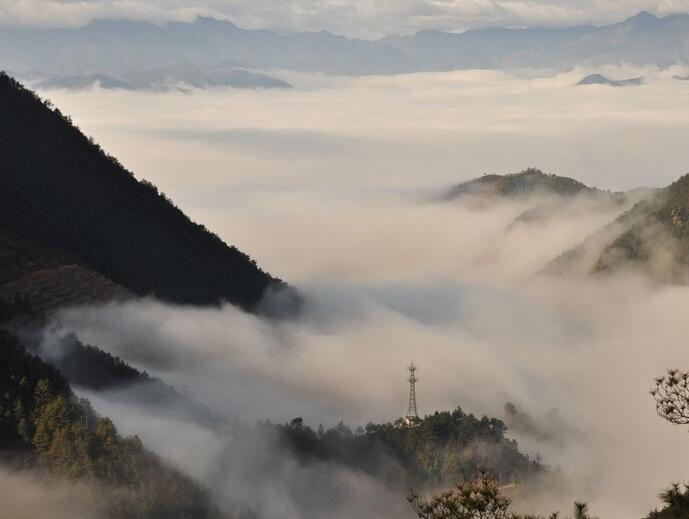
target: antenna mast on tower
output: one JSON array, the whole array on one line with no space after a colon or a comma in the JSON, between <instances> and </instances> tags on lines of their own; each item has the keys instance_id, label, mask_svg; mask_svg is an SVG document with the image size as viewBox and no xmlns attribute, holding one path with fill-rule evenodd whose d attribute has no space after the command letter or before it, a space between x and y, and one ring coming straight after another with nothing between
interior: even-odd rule
<instances>
[{"instance_id":1,"label":"antenna mast on tower","mask_svg":"<svg viewBox=\"0 0 689 519\"><path fill-rule=\"evenodd\" d=\"M406 418L410 420L413 419L418 419L418 414L416 396L415 385L418 380L416 376L417 367L412 362L408 369L410 375L408 381L410 385L408 407L407 414Z\"/></svg>"}]
</instances>

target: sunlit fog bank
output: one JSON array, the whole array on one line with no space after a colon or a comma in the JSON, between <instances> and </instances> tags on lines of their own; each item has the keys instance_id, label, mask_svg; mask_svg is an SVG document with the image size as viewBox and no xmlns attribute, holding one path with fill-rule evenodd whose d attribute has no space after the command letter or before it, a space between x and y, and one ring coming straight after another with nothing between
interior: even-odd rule
<instances>
[{"instance_id":1,"label":"sunlit fog bank","mask_svg":"<svg viewBox=\"0 0 689 519\"><path fill-rule=\"evenodd\" d=\"M646 76L646 84L636 87L574 86L588 71L577 71L552 77L521 78L501 72L477 71L365 78L288 77L297 87L288 91L260 91L220 90L159 93L135 93L95 89L78 93L62 91L42 91L138 176L154 182L191 216L259 260L265 268L294 282L306 277L317 267L329 277L354 268L339 261L340 248L333 248L326 264L315 266L304 243L317 248L328 238L351 250L377 239L389 239L394 255L432 254L430 261L447 261L447 256L414 243L405 251L404 236L379 236L381 222L397 220L410 202L445 189L450 184L489 172L506 173L534 166L549 172L572 176L590 185L612 190L665 185L686 171L689 157L685 136L689 125L689 83L673 79L674 71L610 69L610 77ZM421 208L405 222L412 229L451 234L453 226L469 222L452 222L454 209L449 208L428 223L428 213Z\"/></svg>"},{"instance_id":2,"label":"sunlit fog bank","mask_svg":"<svg viewBox=\"0 0 689 519\"><path fill-rule=\"evenodd\" d=\"M549 435L511 429L525 452L539 454L550 467L559 467L571 488L556 506L567 506L575 499L587 500L597 515L611 519L643 516L655 504L657 492L670 481L683 479L689 460L686 432L659 420L647 390L667 366L689 367L687 350L689 289L655 285L634 274L580 279L540 275L550 262L615 219L635 202L595 204L584 195L540 222L518 221L525 210L554 199L505 200L479 207L436 199L450 185L488 172L507 173L534 166L612 191L668 184L689 169L689 83L672 79L672 72L645 70L646 84L634 87L574 86L589 71L577 71L553 77L519 77L493 71L362 78L289 77L296 89L282 92L221 90L159 93L126 93L96 89L80 93L42 92L139 177L153 181L187 213L248 254L269 271L296 285L306 296L301 317L273 323L229 306L215 309L167 306L152 299L62 311L57 317L63 328L46 332L46 348L62 331L75 329L82 340L96 345L165 380L226 419L286 421L298 416L314 426L344 420L353 426L398 418L406 409L405 367L411 359L420 366L419 401L421 414L460 406L473 413L503 417L505 402L514 402ZM380 517L401 517L405 498L349 470L324 466L302 467L286 457L275 472L261 469L269 440L248 446L231 435L185 417L123 402L111 395L83 392L126 433L139 434L146 443L224 497L249 501L267 518L364 517L362 510ZM609 74L628 78L638 71L616 69Z\"/></svg>"},{"instance_id":3,"label":"sunlit fog bank","mask_svg":"<svg viewBox=\"0 0 689 519\"><path fill-rule=\"evenodd\" d=\"M561 468L571 486L563 498L544 501L564 508L573 494L587 500L608 518L634 517L644 512L664 482L682 478L687 462L686 431L671 427L656 416L648 390L664 367L688 363L683 339L689 331L683 318L689 299L686 289L650 287L636 278L618 278L598 283L540 279L517 288L496 289L485 286L456 284L409 286L402 280L387 286L312 287L313 305L299 321L269 324L229 307L212 310L167 307L152 301L68 311L58 317L65 327L77 330L80 336L187 390L192 397L225 417L251 420L268 417L282 422L301 415L308 423L332 425L341 419L351 424L394 419L405 412L404 366L411 358L421 367L419 398L422 413L462 406L469 411L504 417L503 405L510 400L530 414L551 437L511 430L527 452L539 453L550 466ZM276 487L295 510L294 517L316 517L303 490L292 485L313 470L283 459L290 469L265 481L265 472L254 468L246 446L185 417L142 406L116 403L118 398L87 393L98 409L113 417L125 433L138 433L150 445L225 496L265 502ZM345 491L328 477L308 487L330 497L334 487L359 502L380 503L368 484ZM335 515L352 511L344 505L329 509ZM400 504L390 495L390 505Z\"/></svg>"}]
</instances>

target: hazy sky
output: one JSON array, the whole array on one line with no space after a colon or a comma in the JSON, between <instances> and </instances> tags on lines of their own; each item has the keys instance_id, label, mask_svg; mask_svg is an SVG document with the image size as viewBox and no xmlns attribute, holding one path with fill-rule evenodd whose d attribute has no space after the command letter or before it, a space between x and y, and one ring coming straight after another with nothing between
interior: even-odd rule
<instances>
[{"instance_id":1,"label":"hazy sky","mask_svg":"<svg viewBox=\"0 0 689 519\"><path fill-rule=\"evenodd\" d=\"M689 0L358 0L353 2L344 0L0 0L0 25L78 25L97 18L119 18L142 19L160 22L171 20L190 20L199 15L228 18L241 26L255 28L286 28L296 30L327 30L352 36L374 37L392 33L408 33L423 29L461 30L471 27L495 25L523 26L528 25L570 25L586 23L600 24L617 21L643 10L664 14L689 10Z\"/></svg>"}]
</instances>

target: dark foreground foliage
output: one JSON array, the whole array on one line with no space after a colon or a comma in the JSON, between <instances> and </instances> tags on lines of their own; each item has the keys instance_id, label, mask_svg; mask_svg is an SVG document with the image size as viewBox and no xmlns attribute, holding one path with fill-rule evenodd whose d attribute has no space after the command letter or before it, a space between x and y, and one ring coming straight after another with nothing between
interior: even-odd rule
<instances>
[{"instance_id":1,"label":"dark foreground foliage","mask_svg":"<svg viewBox=\"0 0 689 519\"><path fill-rule=\"evenodd\" d=\"M411 490L408 499L412 509L420 519L544 519L542 515L522 514L511 511L511 500L503 494L496 480L482 473L475 477L457 484L454 488L433 496L427 501ZM587 503L574 502L574 519L596 519L589 515ZM549 515L549 519L557 519L561 516L558 511Z\"/></svg>"},{"instance_id":2,"label":"dark foreground foliage","mask_svg":"<svg viewBox=\"0 0 689 519\"><path fill-rule=\"evenodd\" d=\"M686 484L682 486L678 483L673 483L671 486L659 494L659 497L664 506L661 510L655 510L648 515L646 519L686 519L689 515L689 488Z\"/></svg>"},{"instance_id":3,"label":"dark foreground foliage","mask_svg":"<svg viewBox=\"0 0 689 519\"><path fill-rule=\"evenodd\" d=\"M674 369L670 369L662 376L655 379L655 386L650 392L655 401L658 415L674 425L689 425L689 373ZM661 510L656 509L649 514L646 519L686 519L689 515L689 488L687 484L672 483L669 487L660 493L659 497L664 506Z\"/></svg>"},{"instance_id":4,"label":"dark foreground foliage","mask_svg":"<svg viewBox=\"0 0 689 519\"><path fill-rule=\"evenodd\" d=\"M675 425L685 425L689 424L689 373L680 371L675 369L667 370L665 375L655 380L656 386L650 392L656 402L656 408L658 415Z\"/></svg>"}]
</instances>

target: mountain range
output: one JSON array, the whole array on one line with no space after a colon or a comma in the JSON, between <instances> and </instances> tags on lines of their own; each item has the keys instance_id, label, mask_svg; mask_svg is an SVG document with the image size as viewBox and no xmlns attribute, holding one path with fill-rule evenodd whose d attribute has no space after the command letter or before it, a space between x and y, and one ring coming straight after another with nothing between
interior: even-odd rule
<instances>
[{"instance_id":1,"label":"mountain range","mask_svg":"<svg viewBox=\"0 0 689 519\"><path fill-rule=\"evenodd\" d=\"M645 11L631 18L611 25L562 28L498 28L474 29L459 33L425 30L409 36L388 36L375 40L352 39L326 32L279 33L274 31L241 29L229 21L198 17L194 22L157 25L147 22L120 20L99 20L78 28L0 28L0 66L20 77L36 77L51 84L77 85L80 77L93 78L104 74L116 78L115 84L153 87L159 80L163 70L172 83L190 80L186 68L192 67L198 77L211 75L214 68L223 67L228 75L225 82L233 86L282 86L279 80L262 76L247 76L248 71L276 69L351 75L389 74L466 69L507 69L528 68L564 70L579 66L591 68L605 65L668 66L689 63L689 14L683 13L659 18ZM245 74L241 82L234 76Z\"/></svg>"}]
</instances>

